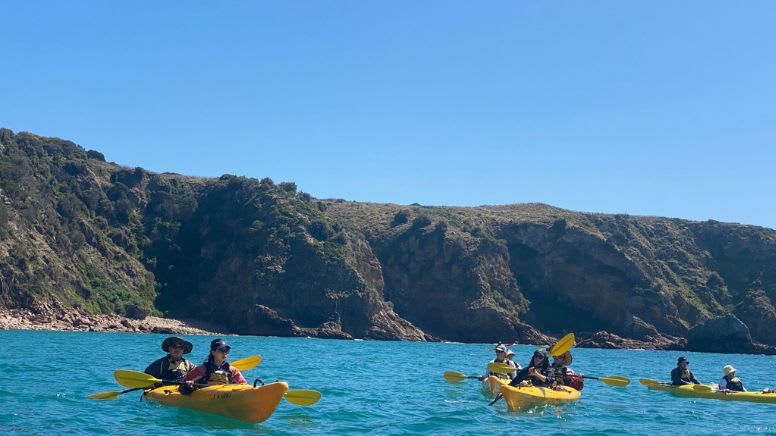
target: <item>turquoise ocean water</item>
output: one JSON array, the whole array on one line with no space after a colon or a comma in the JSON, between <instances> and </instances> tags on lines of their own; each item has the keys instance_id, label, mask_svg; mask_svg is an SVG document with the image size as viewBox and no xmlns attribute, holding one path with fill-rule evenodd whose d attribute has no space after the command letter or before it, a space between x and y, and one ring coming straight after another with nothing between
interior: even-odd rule
<instances>
[{"instance_id":1,"label":"turquoise ocean water","mask_svg":"<svg viewBox=\"0 0 776 436\"><path fill-rule=\"evenodd\" d=\"M489 408L476 379L452 385L441 377L445 369L471 374L481 373L491 356L492 344L470 344L351 341L263 337L226 337L233 346L231 360L259 353L264 362L244 375L251 381L256 378L287 381L292 389L317 389L324 395L319 403L306 409L283 401L273 416L262 424L250 425L223 418L139 401L140 396L136 391L109 402L86 398L91 393L123 389L113 381L112 371L118 368L143 370L148 363L164 354L158 346L167 335L21 331L0 331L0 434L224 434L279 434L290 433L335 434L363 433L384 434L480 434L498 432L524 432L592 434L722 433L739 432L776 433L776 405L672 397L664 392L651 392L637 382L639 377L666 379L680 352L576 349L573 369L588 375L620 375L632 378L631 386L617 389L588 379L580 402L565 406L550 406L521 413L510 413L502 403ZM733 364L748 388L776 387L776 356L763 356L686 353L697 376L705 383L719 380L723 364ZM212 336L187 336L196 345L190 357L200 363ZM513 346L522 365L528 360L534 346Z\"/></svg>"}]
</instances>

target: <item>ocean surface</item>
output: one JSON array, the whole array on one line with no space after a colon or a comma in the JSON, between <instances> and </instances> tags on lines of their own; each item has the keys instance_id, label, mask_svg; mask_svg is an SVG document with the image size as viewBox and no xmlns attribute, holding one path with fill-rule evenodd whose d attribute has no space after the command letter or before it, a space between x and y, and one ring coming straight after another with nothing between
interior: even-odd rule
<instances>
[{"instance_id":1,"label":"ocean surface","mask_svg":"<svg viewBox=\"0 0 776 436\"><path fill-rule=\"evenodd\" d=\"M490 407L477 379L451 384L441 377L446 369L473 375L484 372L486 363L492 358L492 344L379 342L263 337L225 337L232 346L232 360L257 354L263 357L261 365L244 373L248 380L287 381L292 389L314 389L322 392L322 400L310 408L282 402L272 417L263 423L251 425L216 416L139 401L140 393L132 392L112 401L89 400L87 394L124 389L113 380L114 369L143 370L148 363L164 355L159 345L167 335L68 332L0 331L0 434L99 434L147 435L164 434L495 434L503 432L554 434L671 434L776 433L776 405L673 397L667 393L650 391L637 382L640 377L667 380L680 354L687 356L697 377L704 383L715 382L721 377L723 364L733 364L749 390L776 386L776 356L665 352L661 351L575 349L573 369L590 376L620 375L632 378L632 383L626 388L614 388L594 380L587 380L580 402L564 406L549 406L511 414L502 402ZM186 336L194 345L194 350L188 357L198 363L204 359L211 336ZM519 363L526 364L535 346L514 345Z\"/></svg>"}]
</instances>

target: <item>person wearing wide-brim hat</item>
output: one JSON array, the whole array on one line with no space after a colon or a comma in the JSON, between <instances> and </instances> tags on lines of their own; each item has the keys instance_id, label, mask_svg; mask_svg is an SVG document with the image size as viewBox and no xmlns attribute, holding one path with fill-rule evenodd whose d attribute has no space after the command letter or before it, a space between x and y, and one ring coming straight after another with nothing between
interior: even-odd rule
<instances>
[{"instance_id":1,"label":"person wearing wide-brim hat","mask_svg":"<svg viewBox=\"0 0 776 436\"><path fill-rule=\"evenodd\" d=\"M723 368L723 378L719 382L719 390L724 391L728 391L745 392L747 391L743 385L741 381L736 375L736 369L731 365L725 365Z\"/></svg>"},{"instance_id":2,"label":"person wearing wide-brim hat","mask_svg":"<svg viewBox=\"0 0 776 436\"><path fill-rule=\"evenodd\" d=\"M153 362L145 369L145 373L163 380L178 381L182 381L186 374L195 368L194 364L181 356L191 352L193 348L192 343L179 337L168 337L161 343L161 349L169 354Z\"/></svg>"}]
</instances>

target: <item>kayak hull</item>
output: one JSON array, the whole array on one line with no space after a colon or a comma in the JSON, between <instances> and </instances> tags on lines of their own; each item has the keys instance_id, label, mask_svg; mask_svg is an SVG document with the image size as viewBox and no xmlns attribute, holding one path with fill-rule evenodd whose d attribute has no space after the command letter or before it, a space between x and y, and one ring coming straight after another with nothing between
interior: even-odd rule
<instances>
[{"instance_id":1,"label":"kayak hull","mask_svg":"<svg viewBox=\"0 0 776 436\"><path fill-rule=\"evenodd\" d=\"M760 403L776 403L776 393L748 392L723 392L716 390L716 386L710 385L714 390L712 391L698 391L694 389L692 385L674 386L666 384L658 384L647 387L651 390L660 391L665 391L678 396L698 398L714 399L728 401L740 401Z\"/></svg>"},{"instance_id":2,"label":"kayak hull","mask_svg":"<svg viewBox=\"0 0 776 436\"><path fill-rule=\"evenodd\" d=\"M560 404L572 402L577 400L581 397L581 392L570 387L564 386L557 390L550 388L527 386L529 387L514 387L507 385L501 386L501 393L510 411L518 411L527 408L551 404Z\"/></svg>"},{"instance_id":3,"label":"kayak hull","mask_svg":"<svg viewBox=\"0 0 776 436\"><path fill-rule=\"evenodd\" d=\"M501 387L508 384L510 380L506 379L499 378L495 376L490 376L482 380L482 388L483 392L492 396L496 395L501 391Z\"/></svg>"},{"instance_id":4,"label":"kayak hull","mask_svg":"<svg viewBox=\"0 0 776 436\"><path fill-rule=\"evenodd\" d=\"M254 388L250 385L235 384L225 385L216 385L198 389L188 395L184 395L179 392L178 386L164 386L144 392L145 399L172 407L178 407L194 409L201 412L219 415L251 423L256 423L264 421L272 415L288 389L287 382L277 382Z\"/></svg>"}]
</instances>

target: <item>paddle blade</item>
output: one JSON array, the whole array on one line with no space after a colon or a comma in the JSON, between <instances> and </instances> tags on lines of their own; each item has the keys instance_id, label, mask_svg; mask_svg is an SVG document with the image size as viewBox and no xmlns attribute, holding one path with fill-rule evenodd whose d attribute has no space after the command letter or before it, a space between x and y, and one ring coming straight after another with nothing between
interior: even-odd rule
<instances>
[{"instance_id":1,"label":"paddle blade","mask_svg":"<svg viewBox=\"0 0 776 436\"><path fill-rule=\"evenodd\" d=\"M241 371L244 371L252 369L260 364L262 360L261 356L256 355L238 360L231 362L231 365Z\"/></svg>"},{"instance_id":2,"label":"paddle blade","mask_svg":"<svg viewBox=\"0 0 776 436\"><path fill-rule=\"evenodd\" d=\"M453 371L445 371L444 376L444 378L448 381L455 382L459 382L464 380L467 379L467 376L461 373Z\"/></svg>"},{"instance_id":3,"label":"paddle blade","mask_svg":"<svg viewBox=\"0 0 776 436\"><path fill-rule=\"evenodd\" d=\"M88 396L90 398L104 400L115 400L118 396L122 394L122 392L120 391L111 391L107 392L103 392L101 393L92 394Z\"/></svg>"},{"instance_id":4,"label":"paddle blade","mask_svg":"<svg viewBox=\"0 0 776 436\"><path fill-rule=\"evenodd\" d=\"M712 386L699 384L694 384L692 388L696 391L703 392L711 392L715 389Z\"/></svg>"},{"instance_id":5,"label":"paddle blade","mask_svg":"<svg viewBox=\"0 0 776 436\"><path fill-rule=\"evenodd\" d=\"M573 333L569 333L562 338L554 345L550 348L549 353L551 356L556 357L561 355L565 353L575 346L575 336Z\"/></svg>"},{"instance_id":6,"label":"paddle blade","mask_svg":"<svg viewBox=\"0 0 776 436\"><path fill-rule=\"evenodd\" d=\"M656 380L644 378L639 378L639 383L647 387L662 384L664 384Z\"/></svg>"},{"instance_id":7,"label":"paddle blade","mask_svg":"<svg viewBox=\"0 0 776 436\"><path fill-rule=\"evenodd\" d=\"M517 369L507 364L502 363L492 362L487 365L488 370L494 373L507 374L517 370Z\"/></svg>"},{"instance_id":8,"label":"paddle blade","mask_svg":"<svg viewBox=\"0 0 776 436\"><path fill-rule=\"evenodd\" d=\"M162 380L141 372L128 370L116 370L114 373L114 377L120 385L130 388L141 388L148 387L156 383L162 382Z\"/></svg>"},{"instance_id":9,"label":"paddle blade","mask_svg":"<svg viewBox=\"0 0 776 436\"><path fill-rule=\"evenodd\" d=\"M310 406L318 402L321 397L321 393L317 391L311 390L290 390L285 393L284 398L291 403L302 406Z\"/></svg>"},{"instance_id":10,"label":"paddle blade","mask_svg":"<svg viewBox=\"0 0 776 436\"><path fill-rule=\"evenodd\" d=\"M605 377L599 377L598 379L608 385L618 387L624 387L630 384L630 379L625 377L617 376L609 376Z\"/></svg>"}]
</instances>

